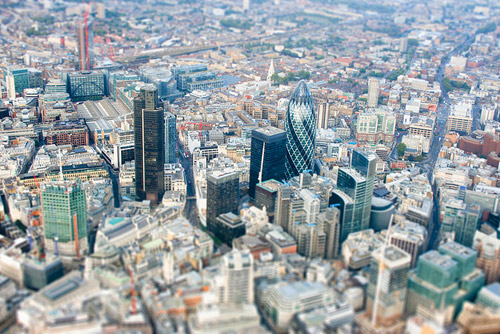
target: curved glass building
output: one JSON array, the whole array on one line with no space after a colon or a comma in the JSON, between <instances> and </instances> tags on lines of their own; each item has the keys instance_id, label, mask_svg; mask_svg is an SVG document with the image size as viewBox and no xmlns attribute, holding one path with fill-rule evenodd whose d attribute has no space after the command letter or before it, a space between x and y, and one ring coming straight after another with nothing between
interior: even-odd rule
<instances>
[{"instance_id":1,"label":"curved glass building","mask_svg":"<svg viewBox=\"0 0 500 334\"><path fill-rule=\"evenodd\" d=\"M304 81L300 81L292 95L289 103L285 121L286 141L286 149L285 176L286 180L298 175L306 170L311 170L313 166L315 146L316 118L312 95L307 85Z\"/></svg>"}]
</instances>

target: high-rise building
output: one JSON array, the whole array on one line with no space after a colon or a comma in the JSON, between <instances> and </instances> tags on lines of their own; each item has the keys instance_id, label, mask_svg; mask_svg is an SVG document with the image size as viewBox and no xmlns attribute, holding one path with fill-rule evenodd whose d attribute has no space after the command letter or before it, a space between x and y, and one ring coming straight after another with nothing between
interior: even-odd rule
<instances>
[{"instance_id":1,"label":"high-rise building","mask_svg":"<svg viewBox=\"0 0 500 334\"><path fill-rule=\"evenodd\" d=\"M368 107L377 107L378 103L380 86L380 82L378 79L374 78L370 78L368 81Z\"/></svg>"},{"instance_id":2,"label":"high-rise building","mask_svg":"<svg viewBox=\"0 0 500 334\"><path fill-rule=\"evenodd\" d=\"M87 236L87 213L85 192L80 181L61 180L45 183L41 185L41 197L44 227L45 247L46 250L64 256L72 257L81 255L87 252L88 247Z\"/></svg>"},{"instance_id":3,"label":"high-rise building","mask_svg":"<svg viewBox=\"0 0 500 334\"><path fill-rule=\"evenodd\" d=\"M321 226L316 224L301 224L296 228L295 237L297 244L297 249L298 253L308 258L323 257L325 253L326 239L327 239L326 234L323 230Z\"/></svg>"},{"instance_id":4,"label":"high-rise building","mask_svg":"<svg viewBox=\"0 0 500 334\"><path fill-rule=\"evenodd\" d=\"M250 198L255 198L255 194L256 184L272 179L279 180L284 180L284 168L286 148L286 134L283 130L269 126L270 127L259 128L252 130L251 149L250 173L249 192Z\"/></svg>"},{"instance_id":5,"label":"high-rise building","mask_svg":"<svg viewBox=\"0 0 500 334\"><path fill-rule=\"evenodd\" d=\"M164 190L164 159L165 147L164 112L163 108L159 105L157 88L153 84L148 84L141 88L139 95L134 100L134 138L135 160L136 196L138 200L149 200L154 204L158 204L162 197Z\"/></svg>"},{"instance_id":6,"label":"high-rise building","mask_svg":"<svg viewBox=\"0 0 500 334\"><path fill-rule=\"evenodd\" d=\"M164 118L165 138L165 163L167 164L176 163L176 140L177 136L176 127L176 116L169 112L165 112Z\"/></svg>"},{"instance_id":7,"label":"high-rise building","mask_svg":"<svg viewBox=\"0 0 500 334\"><path fill-rule=\"evenodd\" d=\"M253 257L250 252L241 251L234 249L233 251L225 255L222 259L222 271L224 278L224 295L223 302L229 304L251 304L254 300Z\"/></svg>"},{"instance_id":8,"label":"high-rise building","mask_svg":"<svg viewBox=\"0 0 500 334\"><path fill-rule=\"evenodd\" d=\"M305 81L300 81L291 97L285 119L286 147L285 178L288 180L293 177L298 175L306 170L312 170L315 152L316 128L316 115L312 95Z\"/></svg>"},{"instance_id":9,"label":"high-rise building","mask_svg":"<svg viewBox=\"0 0 500 334\"><path fill-rule=\"evenodd\" d=\"M251 0L243 0L243 9L244 11L248 11L250 8L250 6Z\"/></svg>"},{"instance_id":10,"label":"high-rise building","mask_svg":"<svg viewBox=\"0 0 500 334\"><path fill-rule=\"evenodd\" d=\"M95 60L93 40L94 40L92 26L91 21L87 21L87 30L84 21L79 21L77 28L78 46L79 68L80 71L88 71L93 69L95 64Z\"/></svg>"},{"instance_id":11,"label":"high-rise building","mask_svg":"<svg viewBox=\"0 0 500 334\"><path fill-rule=\"evenodd\" d=\"M330 104L328 100L329 99L315 98L315 109L317 113L317 128L320 129L327 129L328 127L328 123L330 115Z\"/></svg>"},{"instance_id":12,"label":"high-rise building","mask_svg":"<svg viewBox=\"0 0 500 334\"><path fill-rule=\"evenodd\" d=\"M318 215L317 219L318 223L322 225L323 230L326 235L326 242L324 256L327 259L331 259L337 257L338 253L339 246L340 230L340 221L341 211L336 207L329 207L323 212Z\"/></svg>"},{"instance_id":13,"label":"high-rise building","mask_svg":"<svg viewBox=\"0 0 500 334\"><path fill-rule=\"evenodd\" d=\"M393 224L390 229L389 242L393 245L406 252L411 255L411 267L413 268L416 264L418 258L427 246L427 230L425 227L413 222L405 221L398 224Z\"/></svg>"},{"instance_id":14,"label":"high-rise building","mask_svg":"<svg viewBox=\"0 0 500 334\"><path fill-rule=\"evenodd\" d=\"M341 243L345 240L348 234L369 228L374 182L376 174L376 166L377 156L373 153L355 149L352 153L351 164L351 168L340 168L338 172L337 185L337 189L346 194L351 198L354 203L352 216L343 215L341 230ZM332 204L342 204L334 201Z\"/></svg>"},{"instance_id":15,"label":"high-rise building","mask_svg":"<svg viewBox=\"0 0 500 334\"><path fill-rule=\"evenodd\" d=\"M382 247L373 252L370 268L370 278L367 295L366 313L357 319L363 333L367 333L374 332L375 327L381 327L385 328L384 333L392 333L403 332L404 323L401 319L403 315L407 292L408 276L411 259L410 255L394 246Z\"/></svg>"},{"instance_id":16,"label":"high-rise building","mask_svg":"<svg viewBox=\"0 0 500 334\"><path fill-rule=\"evenodd\" d=\"M239 176L238 172L223 172L215 171L207 176L207 229L214 234L217 224L217 218L220 214L231 212L235 214L238 214L239 198Z\"/></svg>"},{"instance_id":17,"label":"high-rise building","mask_svg":"<svg viewBox=\"0 0 500 334\"><path fill-rule=\"evenodd\" d=\"M482 269L485 275L485 279L487 284L495 282L500 280L500 239L498 239L495 233L489 235L484 233L480 231L476 231L474 238L473 244L473 248L478 252L478 256L476 264L478 268Z\"/></svg>"},{"instance_id":18,"label":"high-rise building","mask_svg":"<svg viewBox=\"0 0 500 334\"><path fill-rule=\"evenodd\" d=\"M445 204L443 220L441 226L441 233L449 233L453 232L455 241L467 247L472 247L475 233L477 229L481 211L479 205L466 205L462 200L451 200Z\"/></svg>"},{"instance_id":19,"label":"high-rise building","mask_svg":"<svg viewBox=\"0 0 500 334\"><path fill-rule=\"evenodd\" d=\"M418 260L416 269L409 274L408 285L408 295L405 312L409 315L417 314L431 319L435 317L444 317L443 321L450 324L464 301L473 299L484 284L484 275L480 269L475 268L476 258L476 251L455 242L449 242L439 247L438 251L432 250L420 256Z\"/></svg>"}]
</instances>

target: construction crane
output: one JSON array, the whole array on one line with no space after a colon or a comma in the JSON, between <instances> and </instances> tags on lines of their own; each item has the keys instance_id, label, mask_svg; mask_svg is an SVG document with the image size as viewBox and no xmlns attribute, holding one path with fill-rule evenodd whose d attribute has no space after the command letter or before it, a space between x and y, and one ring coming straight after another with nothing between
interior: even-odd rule
<instances>
[{"instance_id":1,"label":"construction crane","mask_svg":"<svg viewBox=\"0 0 500 334\"><path fill-rule=\"evenodd\" d=\"M89 2L84 10L84 20L85 40L85 50L86 60L87 70L90 70L90 66L89 47L89 38L88 25L88 21L89 9L91 5L91 2ZM85 0L82 0L82 2L85 6Z\"/></svg>"},{"instance_id":2,"label":"construction crane","mask_svg":"<svg viewBox=\"0 0 500 334\"><path fill-rule=\"evenodd\" d=\"M108 55L107 53L108 58L112 61L114 61L114 52L111 44L111 40L110 36L107 36L106 40L106 44L108 49Z\"/></svg>"},{"instance_id":3,"label":"construction crane","mask_svg":"<svg viewBox=\"0 0 500 334\"><path fill-rule=\"evenodd\" d=\"M199 122L184 122L181 124L195 125L199 125L199 134L200 144L201 142L201 136L202 126L206 126L213 127L213 125L212 124L202 123L201 121Z\"/></svg>"},{"instance_id":4,"label":"construction crane","mask_svg":"<svg viewBox=\"0 0 500 334\"><path fill-rule=\"evenodd\" d=\"M133 272L129 264L128 268L130 280L130 286L131 304L132 309L131 311L132 315L135 315L137 310L136 307L135 291L134 284L133 276Z\"/></svg>"}]
</instances>

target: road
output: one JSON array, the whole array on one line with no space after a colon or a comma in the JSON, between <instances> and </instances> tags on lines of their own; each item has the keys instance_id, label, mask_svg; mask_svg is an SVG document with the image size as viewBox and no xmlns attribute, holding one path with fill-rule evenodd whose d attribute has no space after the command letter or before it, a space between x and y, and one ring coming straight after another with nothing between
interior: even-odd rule
<instances>
[{"instance_id":1,"label":"road","mask_svg":"<svg viewBox=\"0 0 500 334\"><path fill-rule=\"evenodd\" d=\"M190 222L193 226L197 227L199 226L197 209L196 202L195 185L193 171L192 158L190 154L187 158L184 153L185 151L180 141L177 141L177 150L179 154L179 159L181 164L185 170L185 174L187 189L187 198L185 208L185 216Z\"/></svg>"},{"instance_id":2,"label":"road","mask_svg":"<svg viewBox=\"0 0 500 334\"><path fill-rule=\"evenodd\" d=\"M472 35L450 52L443 58L439 69L436 75L436 80L440 83L442 94L442 101L438 106L435 129L440 129L434 135L429 154L429 159L421 163L421 166L428 166L427 174L433 190L433 210L429 227L429 232L430 236L428 246L428 250L438 247L440 226L439 217L439 205L438 190L432 179L434 167L443 143L443 139L446 134L446 121L448 117L450 109L450 99L442 84L445 67L451 56L459 53L468 48L476 36Z\"/></svg>"}]
</instances>

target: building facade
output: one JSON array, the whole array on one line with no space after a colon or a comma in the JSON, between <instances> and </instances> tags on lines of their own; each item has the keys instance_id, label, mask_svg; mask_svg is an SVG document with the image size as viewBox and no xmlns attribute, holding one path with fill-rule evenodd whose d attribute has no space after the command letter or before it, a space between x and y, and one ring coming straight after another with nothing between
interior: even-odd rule
<instances>
[{"instance_id":1,"label":"building facade","mask_svg":"<svg viewBox=\"0 0 500 334\"><path fill-rule=\"evenodd\" d=\"M207 227L210 232L216 233L217 219L220 214L231 212L235 214L238 214L239 196L239 172L230 172L226 173L222 172L213 172L207 176Z\"/></svg>"},{"instance_id":2,"label":"building facade","mask_svg":"<svg viewBox=\"0 0 500 334\"><path fill-rule=\"evenodd\" d=\"M165 163L167 164L176 163L176 140L177 136L176 127L176 119L175 115L167 111L164 116L165 138Z\"/></svg>"},{"instance_id":3,"label":"building facade","mask_svg":"<svg viewBox=\"0 0 500 334\"><path fill-rule=\"evenodd\" d=\"M289 103L285 121L286 143L285 177L287 180L298 175L306 170L312 170L315 152L316 130L316 115L312 96L308 86L304 81L300 81L292 95Z\"/></svg>"},{"instance_id":4,"label":"building facade","mask_svg":"<svg viewBox=\"0 0 500 334\"><path fill-rule=\"evenodd\" d=\"M157 88L153 84L149 84L140 89L139 97L134 98L134 136L135 158L136 198L139 200L149 200L154 204L158 204L161 200L164 190L164 155L165 151L164 146L165 142L164 117L164 113L163 108L159 105Z\"/></svg>"},{"instance_id":5,"label":"building facade","mask_svg":"<svg viewBox=\"0 0 500 334\"><path fill-rule=\"evenodd\" d=\"M255 193L256 185L271 179L282 181L285 177L284 168L286 148L286 134L283 130L273 127L257 128L252 131L251 148L250 174L249 193L251 198L255 198Z\"/></svg>"},{"instance_id":6,"label":"building facade","mask_svg":"<svg viewBox=\"0 0 500 334\"><path fill-rule=\"evenodd\" d=\"M85 192L79 180L73 181L55 181L42 184L41 189L41 197L44 226L45 248L51 252L58 253L62 256L68 256L70 257L79 256L87 252L88 247L87 236L87 212Z\"/></svg>"}]
</instances>

